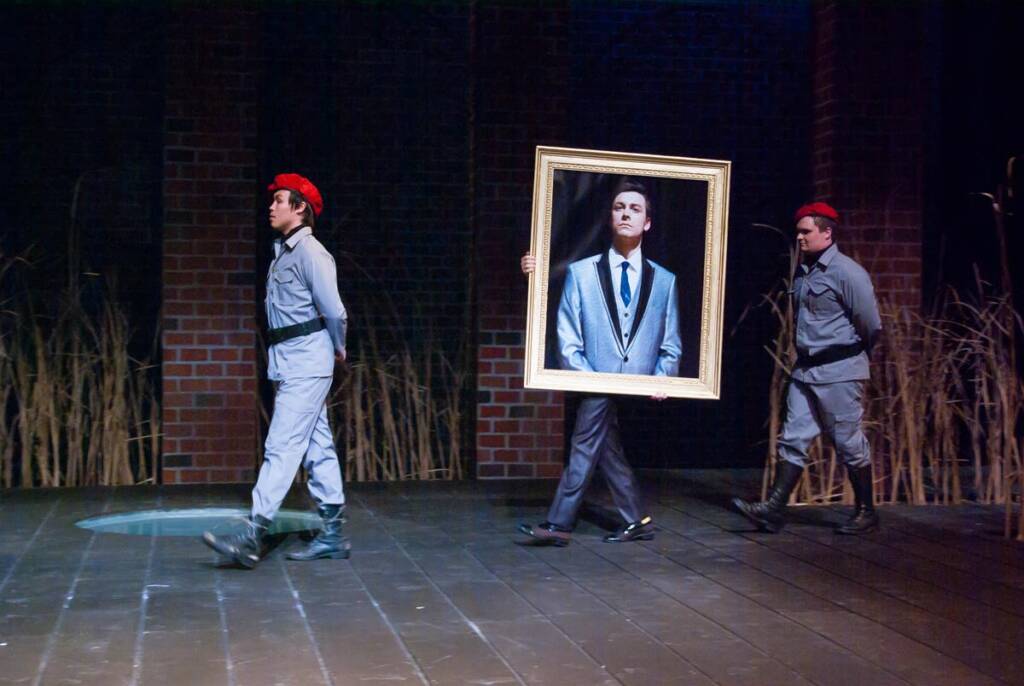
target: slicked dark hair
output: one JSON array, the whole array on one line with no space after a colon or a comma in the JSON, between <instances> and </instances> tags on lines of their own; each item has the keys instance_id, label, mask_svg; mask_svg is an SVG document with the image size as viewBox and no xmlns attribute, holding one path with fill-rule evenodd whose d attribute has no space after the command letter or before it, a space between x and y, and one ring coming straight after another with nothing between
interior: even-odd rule
<instances>
[{"instance_id":1,"label":"slicked dark hair","mask_svg":"<svg viewBox=\"0 0 1024 686\"><path fill-rule=\"evenodd\" d=\"M640 182L631 178L626 178L617 187L613 197L613 204L615 197L624 192L635 192L642 195L645 200L647 217L652 218L654 213L654 209L650 193L646 186Z\"/></svg>"}]
</instances>

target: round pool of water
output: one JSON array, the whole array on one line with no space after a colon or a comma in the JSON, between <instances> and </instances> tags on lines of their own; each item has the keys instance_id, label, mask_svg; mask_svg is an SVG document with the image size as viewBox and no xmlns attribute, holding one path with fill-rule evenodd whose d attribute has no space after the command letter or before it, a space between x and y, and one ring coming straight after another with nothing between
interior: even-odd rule
<instances>
[{"instance_id":1,"label":"round pool of water","mask_svg":"<svg viewBox=\"0 0 1024 686\"><path fill-rule=\"evenodd\" d=\"M200 536L204 531L225 532L240 528L249 513L248 509L222 508L192 508L188 509L152 510L119 513L88 518L77 522L76 526L101 533L110 533L152 536ZM291 510L280 510L274 520L269 533L274 534L320 529L321 518L314 513Z\"/></svg>"}]
</instances>

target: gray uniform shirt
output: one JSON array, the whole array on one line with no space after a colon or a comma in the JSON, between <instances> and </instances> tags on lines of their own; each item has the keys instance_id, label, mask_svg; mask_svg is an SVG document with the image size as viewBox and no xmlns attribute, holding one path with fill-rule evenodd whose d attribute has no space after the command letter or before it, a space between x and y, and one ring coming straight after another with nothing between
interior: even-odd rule
<instances>
[{"instance_id":1,"label":"gray uniform shirt","mask_svg":"<svg viewBox=\"0 0 1024 686\"><path fill-rule=\"evenodd\" d=\"M284 240L279 239L274 242L274 259L268 271L265 307L270 328L279 328L323 317L327 328L311 334L290 339L271 346L268 352L268 377L273 380L333 376L335 351L344 352L347 315L338 291L335 262L332 256L313 235L311 227L303 227Z\"/></svg>"},{"instance_id":2,"label":"gray uniform shirt","mask_svg":"<svg viewBox=\"0 0 1024 686\"><path fill-rule=\"evenodd\" d=\"M793 289L796 322L795 345L800 356L813 355L838 346L861 345L865 351L853 357L815 366L808 367L797 364L791 378L808 383L827 383L868 379L870 375L868 353L881 332L881 321L875 296L869 275L859 264L839 251L834 243L821 254L816 263L810 266L801 263L794 280Z\"/></svg>"}]
</instances>

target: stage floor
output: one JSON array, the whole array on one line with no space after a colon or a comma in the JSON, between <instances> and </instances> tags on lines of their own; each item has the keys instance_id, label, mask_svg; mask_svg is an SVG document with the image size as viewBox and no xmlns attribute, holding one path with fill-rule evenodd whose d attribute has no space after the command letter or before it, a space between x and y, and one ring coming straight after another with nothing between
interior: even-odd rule
<instances>
[{"instance_id":1,"label":"stage floor","mask_svg":"<svg viewBox=\"0 0 1024 686\"><path fill-rule=\"evenodd\" d=\"M541 521L553 482L358 484L349 489L349 525L354 552L350 561L287 562L281 552L296 543L293 535L252 572L226 567L195 538L99 534L73 526L77 520L106 512L161 508L247 505L247 487L152 487L0 492L0 684L224 684L233 686L389 683L582 685L611 684L930 686L1024 684L1024 545L1000 539L1001 509L974 507L883 508L883 532L863 538L836 537L828 527L846 516L846 508L800 508L797 521L779 535L756 534L724 505L733 490L750 494L750 472L646 473L658 535L650 544L602 544L601 511L593 507L567 549L517 547L515 523ZM302 495L292 494L289 506L305 507Z\"/></svg>"}]
</instances>

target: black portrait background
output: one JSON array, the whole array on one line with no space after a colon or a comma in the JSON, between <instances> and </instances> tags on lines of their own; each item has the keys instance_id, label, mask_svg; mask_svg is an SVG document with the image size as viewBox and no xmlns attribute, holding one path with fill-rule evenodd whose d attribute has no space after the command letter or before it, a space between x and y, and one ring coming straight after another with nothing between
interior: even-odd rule
<instances>
[{"instance_id":1,"label":"black portrait background","mask_svg":"<svg viewBox=\"0 0 1024 686\"><path fill-rule=\"evenodd\" d=\"M626 179L640 183L648 190L653 211L650 231L645 234L642 245L643 256L676 274L680 311L680 334L683 350L679 373L681 377L694 378L698 374L701 305L704 270L708 183L699 180L556 170L553 175L550 260L549 264L547 318L545 330L546 368L559 369L557 330L557 312L567 269L572 262L607 251L610 246L610 208L617 190Z\"/></svg>"}]
</instances>

